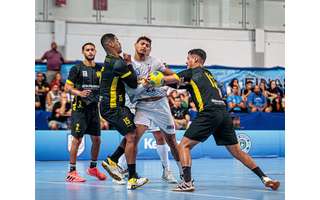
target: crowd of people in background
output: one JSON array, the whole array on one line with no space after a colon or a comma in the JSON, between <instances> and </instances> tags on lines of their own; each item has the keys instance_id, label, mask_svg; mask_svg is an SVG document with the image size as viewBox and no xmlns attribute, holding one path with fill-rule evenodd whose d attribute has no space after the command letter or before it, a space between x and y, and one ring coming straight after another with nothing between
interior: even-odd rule
<instances>
[{"instance_id":1,"label":"crowd of people in background","mask_svg":"<svg viewBox=\"0 0 320 200\"><path fill-rule=\"evenodd\" d=\"M263 80L255 84L250 80L246 81L244 88L240 87L238 79L233 79L226 88L220 88L228 111L232 113L274 112L285 112L285 91L283 86L272 79L269 83ZM61 72L57 72L51 82L48 83L44 73L39 72L36 74L35 87L35 109L50 112L53 114L48 119L48 127L53 130L65 129L69 129L69 128L73 97L68 93L64 92L64 82L60 73ZM195 103L191 100L190 95L186 90L174 89L170 88L168 91L168 97L171 110L175 123L176 130L186 129L194 118L197 116L197 109ZM107 130L111 128L107 122L101 118L101 130Z\"/></svg>"}]
</instances>

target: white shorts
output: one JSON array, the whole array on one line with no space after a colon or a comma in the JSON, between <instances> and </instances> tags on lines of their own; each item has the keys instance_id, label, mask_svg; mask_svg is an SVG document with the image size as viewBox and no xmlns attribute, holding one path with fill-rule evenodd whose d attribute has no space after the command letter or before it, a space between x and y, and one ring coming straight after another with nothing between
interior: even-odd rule
<instances>
[{"instance_id":1,"label":"white shorts","mask_svg":"<svg viewBox=\"0 0 320 200\"><path fill-rule=\"evenodd\" d=\"M164 97L156 101L148 101L150 102L143 101L139 101L136 105L136 111L134 120L135 124L145 125L146 126L151 129L156 129L154 128L159 127L161 131L162 131L167 134L175 134L174 120L173 119L168 101L167 97Z\"/></svg>"}]
</instances>

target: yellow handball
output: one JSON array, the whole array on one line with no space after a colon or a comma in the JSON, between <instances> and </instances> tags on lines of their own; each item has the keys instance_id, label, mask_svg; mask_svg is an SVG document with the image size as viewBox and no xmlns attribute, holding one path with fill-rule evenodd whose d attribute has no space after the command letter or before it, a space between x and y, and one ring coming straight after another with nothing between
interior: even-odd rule
<instances>
[{"instance_id":1,"label":"yellow handball","mask_svg":"<svg viewBox=\"0 0 320 200\"><path fill-rule=\"evenodd\" d=\"M150 78L149 83L154 87L159 87L163 86L164 82L163 78L164 76L162 72L158 71L153 71L155 72L151 72L149 75L149 80Z\"/></svg>"}]
</instances>

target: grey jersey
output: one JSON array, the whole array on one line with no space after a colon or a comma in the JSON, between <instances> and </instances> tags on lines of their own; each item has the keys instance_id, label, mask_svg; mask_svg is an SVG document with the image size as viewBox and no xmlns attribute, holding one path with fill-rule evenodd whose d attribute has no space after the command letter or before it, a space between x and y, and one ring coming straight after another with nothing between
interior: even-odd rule
<instances>
[{"instance_id":1,"label":"grey jersey","mask_svg":"<svg viewBox=\"0 0 320 200\"><path fill-rule=\"evenodd\" d=\"M147 78L150 72L159 71L163 72L165 70L165 66L164 65L160 60L150 56L149 56L144 60L146 61L137 61L133 59L132 64L137 76L138 80L141 79ZM141 85L136 89L132 89L128 87L126 87L127 94L128 94L132 103L136 102L138 99L142 99L152 97L161 97L166 96L167 88L165 87L153 87L151 86L147 88L141 86Z\"/></svg>"}]
</instances>

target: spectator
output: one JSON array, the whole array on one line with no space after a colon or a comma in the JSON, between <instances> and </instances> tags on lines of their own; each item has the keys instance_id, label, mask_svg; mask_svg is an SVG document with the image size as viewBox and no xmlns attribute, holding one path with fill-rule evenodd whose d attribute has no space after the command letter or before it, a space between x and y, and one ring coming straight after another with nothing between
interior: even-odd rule
<instances>
[{"instance_id":1,"label":"spectator","mask_svg":"<svg viewBox=\"0 0 320 200\"><path fill-rule=\"evenodd\" d=\"M172 90L169 94L168 98L169 102L169 106L172 107L173 107L175 101L175 97L176 99L178 97L178 93L177 90Z\"/></svg>"},{"instance_id":2,"label":"spectator","mask_svg":"<svg viewBox=\"0 0 320 200\"><path fill-rule=\"evenodd\" d=\"M42 56L40 60L36 60L43 62L45 59L47 62L47 73L46 71L47 80L50 84L53 79L56 73L59 72L60 72L61 66L65 61L61 53L57 50L57 46L56 42L52 42L51 45L51 49L45 52L43 56Z\"/></svg>"},{"instance_id":3,"label":"spectator","mask_svg":"<svg viewBox=\"0 0 320 200\"><path fill-rule=\"evenodd\" d=\"M176 97L174 103L173 107L171 108L171 112L174 118L175 126L176 130L185 129L186 129L189 123L190 119L190 117L188 113L188 110L181 107L181 101L180 97Z\"/></svg>"},{"instance_id":4,"label":"spectator","mask_svg":"<svg viewBox=\"0 0 320 200\"><path fill-rule=\"evenodd\" d=\"M269 95L269 90L268 92L265 82L261 81L259 85L261 93L262 93L262 95L266 97L267 99Z\"/></svg>"},{"instance_id":5,"label":"spectator","mask_svg":"<svg viewBox=\"0 0 320 200\"><path fill-rule=\"evenodd\" d=\"M242 98L239 94L239 89L237 85L233 85L232 92L227 98L228 111L231 112L242 112L246 110L246 106Z\"/></svg>"},{"instance_id":6,"label":"spectator","mask_svg":"<svg viewBox=\"0 0 320 200\"><path fill-rule=\"evenodd\" d=\"M50 89L49 88L49 84L47 83L43 73L39 72L36 74L35 87L35 92L36 96L38 96L40 100L40 109L45 110L46 104L46 97L47 93Z\"/></svg>"},{"instance_id":7,"label":"spectator","mask_svg":"<svg viewBox=\"0 0 320 200\"><path fill-rule=\"evenodd\" d=\"M281 100L284 100L279 96L275 98L272 104L272 112L284 112L283 104L285 102Z\"/></svg>"},{"instance_id":8,"label":"spectator","mask_svg":"<svg viewBox=\"0 0 320 200\"><path fill-rule=\"evenodd\" d=\"M247 102L251 112L259 112L257 111L264 112L268 112L272 111L267 107L267 104L266 97L262 95L262 94L258 85L256 85L254 86L254 90L248 97L248 98Z\"/></svg>"},{"instance_id":9,"label":"spectator","mask_svg":"<svg viewBox=\"0 0 320 200\"><path fill-rule=\"evenodd\" d=\"M227 96L228 96L234 92L232 92L233 86L238 86L238 91L240 92L241 91L241 88L240 88L238 79L234 78L233 78L227 87ZM240 94L239 92L239 96Z\"/></svg>"},{"instance_id":10,"label":"spectator","mask_svg":"<svg viewBox=\"0 0 320 200\"><path fill-rule=\"evenodd\" d=\"M242 93L242 97L245 102L247 102L247 99L250 94L251 94L252 90L252 86L253 82L251 81L247 81L245 85L245 88Z\"/></svg>"},{"instance_id":11,"label":"spectator","mask_svg":"<svg viewBox=\"0 0 320 200\"><path fill-rule=\"evenodd\" d=\"M67 96L65 92L64 91L61 95L61 96L58 101L54 104L52 110L52 114L50 118L49 119L49 123L48 125L51 130L64 130L68 129L68 119L70 118L71 114L71 103L67 101Z\"/></svg>"},{"instance_id":12,"label":"spectator","mask_svg":"<svg viewBox=\"0 0 320 200\"><path fill-rule=\"evenodd\" d=\"M46 100L46 111L51 112L52 112L53 106L56 102L60 101L61 92L58 85L56 84L54 85L53 85L51 89L47 95Z\"/></svg>"},{"instance_id":13,"label":"spectator","mask_svg":"<svg viewBox=\"0 0 320 200\"><path fill-rule=\"evenodd\" d=\"M190 121L193 121L197 115L198 113L197 109L194 102L192 101L190 101L189 106L190 104L189 113L190 117Z\"/></svg>"},{"instance_id":14,"label":"spectator","mask_svg":"<svg viewBox=\"0 0 320 200\"><path fill-rule=\"evenodd\" d=\"M35 110L40 110L41 109L41 105L40 98L38 95L35 95Z\"/></svg>"},{"instance_id":15,"label":"spectator","mask_svg":"<svg viewBox=\"0 0 320 200\"><path fill-rule=\"evenodd\" d=\"M181 100L181 104L182 108L187 109L189 108L189 95L187 91L185 91L181 93L180 92L179 96Z\"/></svg>"},{"instance_id":16,"label":"spectator","mask_svg":"<svg viewBox=\"0 0 320 200\"><path fill-rule=\"evenodd\" d=\"M62 80L62 77L60 72L57 72L55 75L54 79L52 80L50 84L50 88L52 88L52 86L56 84L57 86L58 84L59 89L62 91L64 91L64 84Z\"/></svg>"},{"instance_id":17,"label":"spectator","mask_svg":"<svg viewBox=\"0 0 320 200\"><path fill-rule=\"evenodd\" d=\"M276 81L275 80L271 80L273 81L270 81L269 96L269 100L270 98L271 105L273 112L283 112L281 107L281 103L283 95L284 95L281 89L276 85Z\"/></svg>"}]
</instances>

